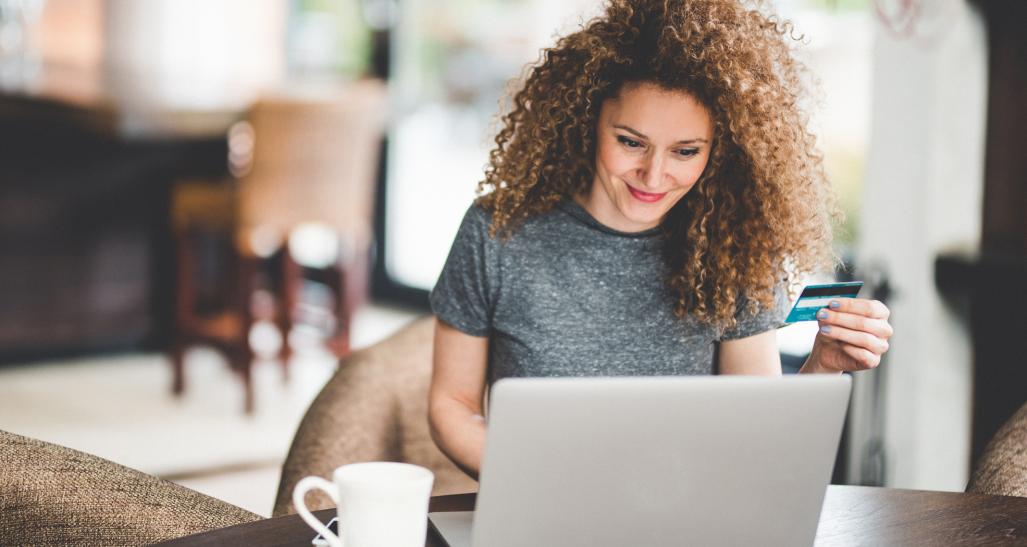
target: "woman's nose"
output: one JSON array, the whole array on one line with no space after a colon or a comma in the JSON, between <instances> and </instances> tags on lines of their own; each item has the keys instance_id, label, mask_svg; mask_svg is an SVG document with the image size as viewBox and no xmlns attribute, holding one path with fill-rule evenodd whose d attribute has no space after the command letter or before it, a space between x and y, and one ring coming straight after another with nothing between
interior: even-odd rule
<instances>
[{"instance_id":1,"label":"woman's nose","mask_svg":"<svg viewBox=\"0 0 1027 547\"><path fill-rule=\"evenodd\" d=\"M664 168L663 163L658 157L648 156L643 163L638 169L638 180L647 188L654 189L658 188L661 184Z\"/></svg>"}]
</instances>

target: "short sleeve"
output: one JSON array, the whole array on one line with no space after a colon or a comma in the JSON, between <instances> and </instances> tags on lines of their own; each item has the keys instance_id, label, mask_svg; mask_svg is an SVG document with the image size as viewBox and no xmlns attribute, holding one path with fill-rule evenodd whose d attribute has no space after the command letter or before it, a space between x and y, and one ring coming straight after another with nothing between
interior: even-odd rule
<instances>
[{"instance_id":1,"label":"short sleeve","mask_svg":"<svg viewBox=\"0 0 1027 547\"><path fill-rule=\"evenodd\" d=\"M747 310L748 300L743 297L739 302L736 317L736 325L723 333L721 340L731 340L744 338L779 328L785 325L784 319L789 305L785 284L779 284L775 289L775 300L774 307L769 309L762 306L758 306L756 313L752 314Z\"/></svg>"},{"instance_id":2,"label":"short sleeve","mask_svg":"<svg viewBox=\"0 0 1027 547\"><path fill-rule=\"evenodd\" d=\"M441 274L430 295L430 302L433 313L442 321L469 335L476 336L487 336L490 331L495 292L498 288L497 243L488 233L491 217L490 213L479 205L472 205L464 216Z\"/></svg>"}]
</instances>

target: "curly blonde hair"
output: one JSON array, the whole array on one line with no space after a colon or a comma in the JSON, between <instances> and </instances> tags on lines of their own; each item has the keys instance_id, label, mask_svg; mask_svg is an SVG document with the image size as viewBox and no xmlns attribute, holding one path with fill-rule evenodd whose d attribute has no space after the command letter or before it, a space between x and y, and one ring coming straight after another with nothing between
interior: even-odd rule
<instances>
[{"instance_id":1,"label":"curly blonde hair","mask_svg":"<svg viewBox=\"0 0 1027 547\"><path fill-rule=\"evenodd\" d=\"M492 211L492 237L512 235L524 219L548 211L561 200L587 192L594 179L597 121L603 101L617 97L625 84L647 82L668 90L685 91L705 105L715 125L710 160L696 185L670 211L662 224L668 287L676 297L675 312L724 329L734 326L736 313L775 306L775 288L783 281L792 293L801 275L833 267L836 261L831 249L832 221L839 218L815 142L798 101L806 91L803 66L790 55L791 26L770 15L759 0L747 7L738 0L609 0L604 13L542 52L539 62L529 67L521 89L513 95L510 111L503 115L484 179L478 184L479 203Z\"/></svg>"}]
</instances>

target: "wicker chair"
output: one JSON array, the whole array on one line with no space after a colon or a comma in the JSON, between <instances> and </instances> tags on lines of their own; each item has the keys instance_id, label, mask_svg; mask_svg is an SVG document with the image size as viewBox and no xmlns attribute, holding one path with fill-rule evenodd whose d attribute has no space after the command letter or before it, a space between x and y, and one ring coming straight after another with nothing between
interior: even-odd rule
<instances>
[{"instance_id":1,"label":"wicker chair","mask_svg":"<svg viewBox=\"0 0 1027 547\"><path fill-rule=\"evenodd\" d=\"M996 495L1027 497L1027 403L1025 403L999 430L989 442L976 465L966 490L967 492Z\"/></svg>"},{"instance_id":2,"label":"wicker chair","mask_svg":"<svg viewBox=\"0 0 1027 547\"><path fill-rule=\"evenodd\" d=\"M256 520L262 517L180 486L88 454L0 431L0 544L6 546L49 544L104 546L142 545ZM348 356L312 404L300 425L284 465L273 514L277 516L293 512L290 492L301 477L314 474L327 477L339 465L363 461L402 461L422 465L435 472L434 495L476 491L476 483L456 468L436 447L430 437L427 419L427 392L430 379L434 318L424 318L412 323L384 341ZM331 507L331 500L311 497L308 501L311 509Z\"/></svg>"},{"instance_id":3,"label":"wicker chair","mask_svg":"<svg viewBox=\"0 0 1027 547\"><path fill-rule=\"evenodd\" d=\"M342 362L337 373L326 385L310 407L297 432L285 463L273 513L277 516L294 512L291 497L294 486L302 477L313 474L329 478L333 469L344 464L365 461L399 461L417 464L431 469L435 475L433 496L477 491L477 483L462 472L437 448L430 436L427 415L427 393L430 380L434 318L423 318L412 323L386 340L366 349L354 353ZM321 493L311 493L307 506L313 510L332 506L331 501Z\"/></svg>"}]
</instances>

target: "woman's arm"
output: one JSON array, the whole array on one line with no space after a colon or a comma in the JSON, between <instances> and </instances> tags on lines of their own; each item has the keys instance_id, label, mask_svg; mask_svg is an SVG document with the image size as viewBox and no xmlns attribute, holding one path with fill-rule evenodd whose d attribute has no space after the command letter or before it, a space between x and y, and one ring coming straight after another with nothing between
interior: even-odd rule
<instances>
[{"instance_id":1,"label":"woman's arm","mask_svg":"<svg viewBox=\"0 0 1027 547\"><path fill-rule=\"evenodd\" d=\"M888 322L889 310L885 305L877 301L858 299L838 299L831 302L831 306L817 312L820 329L809 357L799 373L835 373L870 369L879 365L882 354L889 348L888 341L894 331ZM749 337L722 342L719 349L718 368L720 374L781 375L781 367L776 338L776 331L769 331Z\"/></svg>"},{"instance_id":2,"label":"woman's arm","mask_svg":"<svg viewBox=\"0 0 1027 547\"><path fill-rule=\"evenodd\" d=\"M437 446L467 474L477 479L484 447L486 429L482 409L486 378L488 339L466 334L441 321L436 321L434 341L433 372L429 394L429 422L431 434Z\"/></svg>"},{"instance_id":3,"label":"woman's arm","mask_svg":"<svg viewBox=\"0 0 1027 547\"><path fill-rule=\"evenodd\" d=\"M780 356L778 348L775 329L744 338L720 342L718 354L718 373L722 375L733 374L755 375L778 376L782 374Z\"/></svg>"}]
</instances>

